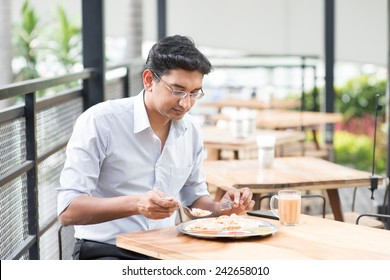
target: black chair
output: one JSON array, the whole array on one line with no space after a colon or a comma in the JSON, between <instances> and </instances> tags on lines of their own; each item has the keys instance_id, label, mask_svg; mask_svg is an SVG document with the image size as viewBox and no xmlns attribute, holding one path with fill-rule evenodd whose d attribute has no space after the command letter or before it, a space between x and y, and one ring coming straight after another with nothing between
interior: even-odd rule
<instances>
[{"instance_id":1,"label":"black chair","mask_svg":"<svg viewBox=\"0 0 390 280\"><path fill-rule=\"evenodd\" d=\"M355 206L358 188L355 188L353 194L351 212L345 212L343 213L345 222L354 223L371 227L378 228L382 229L385 228L385 222L387 218L388 220L389 215L387 215L379 213L359 213L355 211ZM386 183L387 185L384 196L383 201L383 205L386 209L387 195L389 195L389 186L388 179L386 179ZM368 218L363 219L361 218L366 217Z\"/></svg>"},{"instance_id":2,"label":"black chair","mask_svg":"<svg viewBox=\"0 0 390 280\"><path fill-rule=\"evenodd\" d=\"M383 223L383 228L388 229L390 229L390 223L387 224L387 227L385 226L386 224L385 222L388 220L390 221L390 215L386 214L374 213L365 213L358 215L358 216L356 220L356 224L359 224L362 217L368 217L375 218ZM387 197L389 194L390 196L389 191L390 185L387 180L387 185L383 201L383 206L386 210L386 205ZM355 192L354 195L355 197ZM388 207L390 207L390 206L387 206Z\"/></svg>"},{"instance_id":3,"label":"black chair","mask_svg":"<svg viewBox=\"0 0 390 280\"><path fill-rule=\"evenodd\" d=\"M72 226L68 226L66 227L61 225L57 231L58 235L58 244L59 260L71 260L72 258L73 249L76 241L74 237L74 227Z\"/></svg>"},{"instance_id":4,"label":"black chair","mask_svg":"<svg viewBox=\"0 0 390 280\"><path fill-rule=\"evenodd\" d=\"M373 217L378 219L382 221L383 222L390 219L390 215L383 214L379 214L365 213L366 214L361 214L357 217L356 222L357 226L359 223L361 218L366 216L369 217Z\"/></svg>"}]
</instances>

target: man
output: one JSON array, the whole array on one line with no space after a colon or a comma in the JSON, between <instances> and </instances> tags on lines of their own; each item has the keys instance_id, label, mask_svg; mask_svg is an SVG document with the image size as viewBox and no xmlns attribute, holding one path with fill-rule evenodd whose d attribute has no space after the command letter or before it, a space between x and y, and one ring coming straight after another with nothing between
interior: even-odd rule
<instances>
[{"instance_id":1,"label":"man","mask_svg":"<svg viewBox=\"0 0 390 280\"><path fill-rule=\"evenodd\" d=\"M174 225L179 204L212 211L214 216L219 215L218 204L210 198L202 169L203 153L203 142L198 124L187 113L199 98L204 95L202 88L203 76L211 71L212 67L209 61L195 46L192 39L177 35L162 39L152 47L146 62L146 68L142 74L144 89L141 93L134 97L104 102L90 108L78 118L72 135L67 147L67 157L60 179L61 186L58 190L58 214L62 225L75 225L75 236L77 240L74 252L74 259L145 259L148 257L135 253L115 247L115 238L117 234L154 229ZM241 190L232 189L228 191L221 201L231 201L234 207L226 214L241 213L253 207L252 193L246 188Z\"/></svg>"}]
</instances>

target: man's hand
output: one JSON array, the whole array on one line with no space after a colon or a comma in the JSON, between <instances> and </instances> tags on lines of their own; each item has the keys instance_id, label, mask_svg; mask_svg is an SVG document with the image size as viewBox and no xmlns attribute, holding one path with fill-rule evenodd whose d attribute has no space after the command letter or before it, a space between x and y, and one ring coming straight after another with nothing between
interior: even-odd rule
<instances>
[{"instance_id":1,"label":"man's hand","mask_svg":"<svg viewBox=\"0 0 390 280\"><path fill-rule=\"evenodd\" d=\"M169 217L176 211L179 207L178 201L164 193L159 190L153 190L148 192L147 192L139 202L138 205L138 210L140 214L148 218L153 219L161 219Z\"/></svg>"},{"instance_id":2,"label":"man's hand","mask_svg":"<svg viewBox=\"0 0 390 280\"><path fill-rule=\"evenodd\" d=\"M249 188L245 187L245 188L238 189L234 188L230 188L225 194L221 200L220 202L230 201L232 204L232 208L230 211L221 213L221 214L230 215L234 213L237 214L241 214L247 211L252 209L255 203L256 202L252 200L253 195Z\"/></svg>"}]
</instances>

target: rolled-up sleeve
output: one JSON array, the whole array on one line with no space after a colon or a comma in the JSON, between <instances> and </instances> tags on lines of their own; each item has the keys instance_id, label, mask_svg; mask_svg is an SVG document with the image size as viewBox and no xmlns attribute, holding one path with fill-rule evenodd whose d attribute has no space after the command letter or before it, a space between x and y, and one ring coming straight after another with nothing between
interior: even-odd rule
<instances>
[{"instance_id":1,"label":"rolled-up sleeve","mask_svg":"<svg viewBox=\"0 0 390 280\"><path fill-rule=\"evenodd\" d=\"M93 111L88 111L80 116L76 122L73 132L66 149L66 158L64 166L60 176L60 187L56 189L57 193L57 214L60 215L71 203L76 197L83 195L90 195L96 187L98 180L100 167L105 157L106 143L106 139L103 126L104 124L99 123L97 119L93 114Z\"/></svg>"}]
</instances>

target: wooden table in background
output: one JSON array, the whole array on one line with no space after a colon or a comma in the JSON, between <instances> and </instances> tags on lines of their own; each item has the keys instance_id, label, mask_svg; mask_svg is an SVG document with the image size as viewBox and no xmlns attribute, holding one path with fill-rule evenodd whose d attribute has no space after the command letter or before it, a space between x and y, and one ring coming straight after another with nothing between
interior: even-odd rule
<instances>
[{"instance_id":1,"label":"wooden table in background","mask_svg":"<svg viewBox=\"0 0 390 280\"><path fill-rule=\"evenodd\" d=\"M279 130L283 129L292 128L308 127L320 125L330 123L337 123L342 121L342 115L338 113L312 112L306 111L278 110L258 110L256 118L256 124L258 128L269 129L275 129ZM212 121L216 122L222 120L226 121L230 121L231 117L227 115L212 115Z\"/></svg>"},{"instance_id":2,"label":"wooden table in background","mask_svg":"<svg viewBox=\"0 0 390 280\"><path fill-rule=\"evenodd\" d=\"M205 149L206 148L208 152L207 160L220 159L222 150L233 151L235 159L239 159L239 153L247 151L257 151L257 146L256 137L259 135L273 135L276 139L276 156L283 156L283 146L293 144L300 144L300 148L303 156L304 152L303 143L306 137L304 132L288 130L281 131L271 130L257 130L256 132L249 135L245 138L235 138L229 129L221 129L214 126L206 126L202 128Z\"/></svg>"},{"instance_id":3,"label":"wooden table in background","mask_svg":"<svg viewBox=\"0 0 390 280\"><path fill-rule=\"evenodd\" d=\"M175 226L150 231L122 234L117 236L116 243L118 247L133 251L159 259L170 260L263 260L308 259L323 260L368 260L390 259L390 231L334 221L301 214L300 225L296 226L280 226L279 231L270 236L262 237L253 237L242 239L206 239L196 238L180 233ZM261 218L279 225L278 221ZM254 219L260 218L250 216Z\"/></svg>"},{"instance_id":4,"label":"wooden table in background","mask_svg":"<svg viewBox=\"0 0 390 280\"><path fill-rule=\"evenodd\" d=\"M276 192L281 189L291 188L302 190L326 190L327 192L335 219L343 222L343 218L340 199L338 192L338 188L370 186L370 173L353 169L321 159L309 157L280 157L275 159L273 167L268 169L259 167L258 160L225 160L205 161L203 166L206 176L206 182L211 185L217 188L215 199L218 201L229 187L237 187L235 188L249 187L254 194L257 203L261 194ZM383 178L379 178L379 184L383 182Z\"/></svg>"},{"instance_id":5,"label":"wooden table in background","mask_svg":"<svg viewBox=\"0 0 390 280\"><path fill-rule=\"evenodd\" d=\"M205 107L215 107L220 113L222 108L226 107L243 108L259 110L268 109L284 109L295 108L300 107L300 100L274 100L267 102L261 100L255 99L234 99L230 98L228 99L223 99L214 101L206 102L200 102L198 106Z\"/></svg>"},{"instance_id":6,"label":"wooden table in background","mask_svg":"<svg viewBox=\"0 0 390 280\"><path fill-rule=\"evenodd\" d=\"M306 111L280 110L258 110L256 117L256 124L258 128L267 129L281 130L291 128L296 129L300 129L311 130L313 134L313 140L318 150L321 149L317 138L317 127L320 125L329 124L333 124L338 123L342 121L342 114L338 113L312 112ZM215 115L210 117L212 122L215 123L220 120L229 121L231 120L231 117L227 115Z\"/></svg>"},{"instance_id":7,"label":"wooden table in background","mask_svg":"<svg viewBox=\"0 0 390 280\"><path fill-rule=\"evenodd\" d=\"M320 125L330 123L337 123L342 121L342 114L338 113L314 112L305 111L279 110L262 110L257 112L257 118L256 122L258 127L270 129L281 129L302 127L306 127Z\"/></svg>"}]
</instances>

